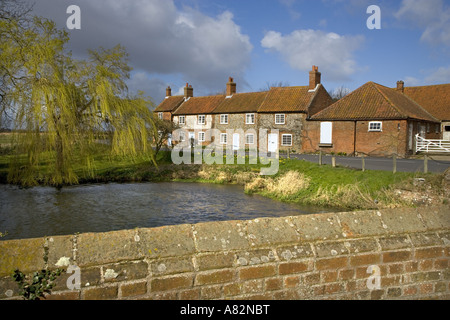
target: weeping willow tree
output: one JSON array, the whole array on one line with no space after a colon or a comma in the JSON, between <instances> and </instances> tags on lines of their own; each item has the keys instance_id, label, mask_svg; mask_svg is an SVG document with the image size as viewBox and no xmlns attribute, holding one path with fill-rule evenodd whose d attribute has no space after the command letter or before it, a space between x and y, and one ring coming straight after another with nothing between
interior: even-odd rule
<instances>
[{"instance_id":1,"label":"weeping willow tree","mask_svg":"<svg viewBox=\"0 0 450 320\"><path fill-rule=\"evenodd\" d=\"M125 82L131 70L129 66L125 49L119 45L111 49L89 50L89 59L80 61L72 58L65 48L69 38L66 32L57 29L54 22L44 19L35 17L26 24L14 19L0 19L0 67L2 74L1 91L5 96L3 108L13 115L15 155L12 159L8 178L9 182L28 186L43 183L53 185L76 184L79 178L75 168L84 168L84 174L94 175L95 165L94 157L100 148L106 155L133 158L144 156L155 163L151 143L157 132L154 123L153 114L149 108L152 104L151 100L140 95L129 97Z\"/></svg>"}]
</instances>

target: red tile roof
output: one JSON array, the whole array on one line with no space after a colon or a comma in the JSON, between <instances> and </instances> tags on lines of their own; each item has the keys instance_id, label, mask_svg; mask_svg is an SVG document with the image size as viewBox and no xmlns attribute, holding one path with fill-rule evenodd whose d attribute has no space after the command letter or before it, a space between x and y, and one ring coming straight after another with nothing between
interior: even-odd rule
<instances>
[{"instance_id":1,"label":"red tile roof","mask_svg":"<svg viewBox=\"0 0 450 320\"><path fill-rule=\"evenodd\" d=\"M313 116L311 119L316 120L364 120L415 119L436 122L440 121L434 117L415 102L403 94L394 89L383 86L373 82L368 82L340 100Z\"/></svg>"},{"instance_id":2,"label":"red tile roof","mask_svg":"<svg viewBox=\"0 0 450 320\"><path fill-rule=\"evenodd\" d=\"M217 95L215 96L195 97L191 97L180 106L174 113L174 115L182 115L205 114L210 114L225 100L225 95Z\"/></svg>"},{"instance_id":3,"label":"red tile roof","mask_svg":"<svg viewBox=\"0 0 450 320\"><path fill-rule=\"evenodd\" d=\"M269 92L266 98L261 105L257 111L263 113L282 112L307 112L312 100L316 93L316 91L309 92L309 86L297 86L295 87L272 87Z\"/></svg>"},{"instance_id":4,"label":"red tile roof","mask_svg":"<svg viewBox=\"0 0 450 320\"><path fill-rule=\"evenodd\" d=\"M155 110L154 112L172 112L176 110L181 104L184 100L184 96L171 96L164 99Z\"/></svg>"},{"instance_id":5,"label":"red tile roof","mask_svg":"<svg viewBox=\"0 0 450 320\"><path fill-rule=\"evenodd\" d=\"M234 113L257 112L258 109L263 102L267 95L267 91L263 92L238 93L224 99L221 103L212 113Z\"/></svg>"},{"instance_id":6,"label":"red tile roof","mask_svg":"<svg viewBox=\"0 0 450 320\"><path fill-rule=\"evenodd\" d=\"M404 94L411 98L425 109L435 117L443 121L450 121L450 84L444 84L440 85L421 86L413 87L404 87Z\"/></svg>"}]
</instances>

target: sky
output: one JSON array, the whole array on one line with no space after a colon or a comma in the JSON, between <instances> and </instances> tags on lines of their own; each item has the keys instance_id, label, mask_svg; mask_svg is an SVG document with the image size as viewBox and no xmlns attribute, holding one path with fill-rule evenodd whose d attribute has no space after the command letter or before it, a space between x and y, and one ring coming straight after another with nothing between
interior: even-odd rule
<instances>
[{"instance_id":1,"label":"sky","mask_svg":"<svg viewBox=\"0 0 450 320\"><path fill-rule=\"evenodd\" d=\"M86 59L88 49L111 48L118 44L124 45L129 55L129 63L133 70L127 84L131 93L141 90L151 97L156 105L164 99L166 86L171 86L173 94L182 94L186 82L193 86L195 97L224 92L229 77L234 77L238 92L259 91L271 84L281 83L292 86L307 86L312 65L318 66L322 76L322 83L330 93L341 87L354 90L370 80L389 87L395 87L398 80L403 80L406 86L430 85L450 82L450 0L219 0L35 0L33 13L52 20L69 33L70 39L67 47L75 58ZM66 13L70 4L80 7L80 29L68 29L66 21L71 19L72 12ZM380 29L369 28L367 22L376 22L374 12L367 9L372 5L379 6Z\"/></svg>"}]
</instances>

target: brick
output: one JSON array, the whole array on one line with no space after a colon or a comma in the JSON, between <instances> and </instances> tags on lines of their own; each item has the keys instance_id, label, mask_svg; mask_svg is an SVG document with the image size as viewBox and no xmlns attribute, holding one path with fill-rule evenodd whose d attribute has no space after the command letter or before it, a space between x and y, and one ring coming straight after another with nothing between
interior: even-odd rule
<instances>
[{"instance_id":1,"label":"brick","mask_svg":"<svg viewBox=\"0 0 450 320\"><path fill-rule=\"evenodd\" d=\"M234 254L227 254L221 253L219 254L208 254L204 255L196 256L196 263L200 271L225 268L233 267L234 261L235 263L235 258Z\"/></svg>"},{"instance_id":2,"label":"brick","mask_svg":"<svg viewBox=\"0 0 450 320\"><path fill-rule=\"evenodd\" d=\"M242 280L270 277L275 275L276 274L276 270L275 266L271 265L266 265L262 266L246 267L239 270L239 278Z\"/></svg>"},{"instance_id":3,"label":"brick","mask_svg":"<svg viewBox=\"0 0 450 320\"><path fill-rule=\"evenodd\" d=\"M197 286L210 284L214 284L230 282L234 280L235 270L226 269L225 270L221 270L204 273L197 274L195 280L195 285Z\"/></svg>"},{"instance_id":4,"label":"brick","mask_svg":"<svg viewBox=\"0 0 450 320\"><path fill-rule=\"evenodd\" d=\"M160 276L190 272L194 272L194 266L191 257L180 257L176 258L158 259L151 262L151 271L153 276Z\"/></svg>"},{"instance_id":5,"label":"brick","mask_svg":"<svg viewBox=\"0 0 450 320\"><path fill-rule=\"evenodd\" d=\"M433 293L434 289L433 288L433 284L429 283L425 283L427 284L420 284L419 287L420 294L428 294Z\"/></svg>"},{"instance_id":6,"label":"brick","mask_svg":"<svg viewBox=\"0 0 450 320\"><path fill-rule=\"evenodd\" d=\"M284 275L298 273L304 272L308 270L309 266L308 262L289 262L287 263L280 263L279 268L279 273L280 275Z\"/></svg>"},{"instance_id":7,"label":"brick","mask_svg":"<svg viewBox=\"0 0 450 320\"><path fill-rule=\"evenodd\" d=\"M373 254L365 254L353 256L350 257L350 266L372 265L373 265L381 263L380 262L380 254L375 253Z\"/></svg>"},{"instance_id":8,"label":"brick","mask_svg":"<svg viewBox=\"0 0 450 320\"><path fill-rule=\"evenodd\" d=\"M387 252L383 253L382 258L383 256L383 262L386 263L402 261L405 261L411 259L411 252L409 251L395 251L391 252Z\"/></svg>"},{"instance_id":9,"label":"brick","mask_svg":"<svg viewBox=\"0 0 450 320\"><path fill-rule=\"evenodd\" d=\"M258 250L244 251L236 253L236 259L238 266L256 265L268 263L276 261L276 257L273 251L272 250L264 249L256 249Z\"/></svg>"},{"instance_id":10,"label":"brick","mask_svg":"<svg viewBox=\"0 0 450 320\"><path fill-rule=\"evenodd\" d=\"M383 298L385 291L381 289L379 290L374 290L370 292L370 299L373 300L381 300Z\"/></svg>"},{"instance_id":11,"label":"brick","mask_svg":"<svg viewBox=\"0 0 450 320\"><path fill-rule=\"evenodd\" d=\"M325 242L323 243L318 243L314 245L315 249L316 255L319 258L335 256L348 254L348 250L344 243L342 242Z\"/></svg>"},{"instance_id":12,"label":"brick","mask_svg":"<svg viewBox=\"0 0 450 320\"><path fill-rule=\"evenodd\" d=\"M434 272L425 272L415 273L411 275L411 278L413 282L433 281L438 280L439 280L441 276L441 273L437 271L432 271Z\"/></svg>"},{"instance_id":13,"label":"brick","mask_svg":"<svg viewBox=\"0 0 450 320\"><path fill-rule=\"evenodd\" d=\"M262 293L264 288L264 280L260 279L254 279L256 280L251 280L243 282L241 286L241 293L244 294L249 294Z\"/></svg>"},{"instance_id":14,"label":"brick","mask_svg":"<svg viewBox=\"0 0 450 320\"><path fill-rule=\"evenodd\" d=\"M143 261L135 261L137 262L132 262L116 264L108 265L103 267L103 275L105 282L116 281L135 280L145 278L148 274L148 264Z\"/></svg>"},{"instance_id":15,"label":"brick","mask_svg":"<svg viewBox=\"0 0 450 320\"><path fill-rule=\"evenodd\" d=\"M447 288L447 284L442 282L440 282L435 284L435 292L446 292Z\"/></svg>"},{"instance_id":16,"label":"brick","mask_svg":"<svg viewBox=\"0 0 450 320\"><path fill-rule=\"evenodd\" d=\"M339 279L344 281L348 280L353 279L355 272L355 270L353 269L342 269L344 270L339 270L339 274L338 277Z\"/></svg>"},{"instance_id":17,"label":"brick","mask_svg":"<svg viewBox=\"0 0 450 320\"><path fill-rule=\"evenodd\" d=\"M300 282L300 277L298 276L286 276L284 280L284 284L285 288L294 288L298 286Z\"/></svg>"},{"instance_id":18,"label":"brick","mask_svg":"<svg viewBox=\"0 0 450 320\"><path fill-rule=\"evenodd\" d=\"M147 293L147 281L141 281L143 282L131 283L127 283L123 284L120 286L121 292L121 296L124 297L131 297L143 295Z\"/></svg>"},{"instance_id":19,"label":"brick","mask_svg":"<svg viewBox=\"0 0 450 320\"><path fill-rule=\"evenodd\" d=\"M415 258L418 259L422 259L433 258L442 257L444 253L444 249L441 247L433 247L435 248L416 249L415 252Z\"/></svg>"},{"instance_id":20,"label":"brick","mask_svg":"<svg viewBox=\"0 0 450 320\"><path fill-rule=\"evenodd\" d=\"M357 239L359 240L354 240L346 241L344 244L348 250L350 254L355 253L370 252L377 251L378 249L378 245L376 240L374 239Z\"/></svg>"},{"instance_id":21,"label":"brick","mask_svg":"<svg viewBox=\"0 0 450 320\"><path fill-rule=\"evenodd\" d=\"M347 266L347 257L334 257L336 258L332 258L318 259L316 261L316 269L319 270L332 270L339 269L343 268Z\"/></svg>"},{"instance_id":22,"label":"brick","mask_svg":"<svg viewBox=\"0 0 450 320\"><path fill-rule=\"evenodd\" d=\"M159 291L166 291L170 290L183 289L192 287L193 283L193 275L186 275L182 276L172 276L165 278L156 278L151 280L151 290L152 292Z\"/></svg>"},{"instance_id":23,"label":"brick","mask_svg":"<svg viewBox=\"0 0 450 320\"><path fill-rule=\"evenodd\" d=\"M388 288L387 293L387 297L392 298L396 297L400 297L402 294L402 289L399 287L395 287L397 288Z\"/></svg>"},{"instance_id":24,"label":"brick","mask_svg":"<svg viewBox=\"0 0 450 320\"><path fill-rule=\"evenodd\" d=\"M442 258L444 259L436 259L434 265L435 269L442 270L446 270L448 267L448 261L450 261L446 258Z\"/></svg>"},{"instance_id":25,"label":"brick","mask_svg":"<svg viewBox=\"0 0 450 320\"><path fill-rule=\"evenodd\" d=\"M115 284L115 286L101 287L87 288L83 290L85 300L105 300L116 299L118 294L118 288Z\"/></svg>"},{"instance_id":26,"label":"brick","mask_svg":"<svg viewBox=\"0 0 450 320\"><path fill-rule=\"evenodd\" d=\"M419 261L419 270L422 271L428 271L433 269L433 265L434 263L432 259L426 259L428 260L423 260Z\"/></svg>"},{"instance_id":27,"label":"brick","mask_svg":"<svg viewBox=\"0 0 450 320\"><path fill-rule=\"evenodd\" d=\"M345 286L341 283L334 283L330 284L327 284L318 286L314 288L314 294L319 296L332 294L336 293L341 292L345 289Z\"/></svg>"},{"instance_id":28,"label":"brick","mask_svg":"<svg viewBox=\"0 0 450 320\"><path fill-rule=\"evenodd\" d=\"M315 256L314 255L314 253L312 249L310 244L306 244L304 245L299 245L283 247L277 248L276 251L277 255L281 261L288 261L292 260L306 258Z\"/></svg>"},{"instance_id":29,"label":"brick","mask_svg":"<svg viewBox=\"0 0 450 320\"><path fill-rule=\"evenodd\" d=\"M418 233L420 234L414 234L410 235L411 241L415 248L420 247L433 246L439 244L441 244L441 239L436 235L438 234L424 234Z\"/></svg>"},{"instance_id":30,"label":"brick","mask_svg":"<svg viewBox=\"0 0 450 320\"><path fill-rule=\"evenodd\" d=\"M405 272L409 272L409 273L418 271L418 262L416 261L408 261L404 263L405 268Z\"/></svg>"},{"instance_id":31,"label":"brick","mask_svg":"<svg viewBox=\"0 0 450 320\"><path fill-rule=\"evenodd\" d=\"M202 300L207 299L218 299L222 297L223 292L223 288L220 286L210 286L208 287L203 287L202 286L200 295Z\"/></svg>"},{"instance_id":32,"label":"brick","mask_svg":"<svg viewBox=\"0 0 450 320\"><path fill-rule=\"evenodd\" d=\"M415 286L407 286L409 287L404 287L403 290L403 295L405 296L416 295L418 291L418 288Z\"/></svg>"},{"instance_id":33,"label":"brick","mask_svg":"<svg viewBox=\"0 0 450 320\"><path fill-rule=\"evenodd\" d=\"M389 265L389 274L399 274L404 272L404 265L399 263L400 264L393 264Z\"/></svg>"},{"instance_id":34,"label":"brick","mask_svg":"<svg viewBox=\"0 0 450 320\"><path fill-rule=\"evenodd\" d=\"M336 282L338 277L338 272L336 271L323 271L325 272L321 272L321 281L326 283L329 282Z\"/></svg>"},{"instance_id":35,"label":"brick","mask_svg":"<svg viewBox=\"0 0 450 320\"><path fill-rule=\"evenodd\" d=\"M320 282L320 274L318 271L317 273L313 273L303 276L303 282L307 285L319 284Z\"/></svg>"},{"instance_id":36,"label":"brick","mask_svg":"<svg viewBox=\"0 0 450 320\"><path fill-rule=\"evenodd\" d=\"M80 298L80 291L68 291L64 292L56 292L49 294L45 294L45 300L79 300Z\"/></svg>"},{"instance_id":37,"label":"brick","mask_svg":"<svg viewBox=\"0 0 450 320\"><path fill-rule=\"evenodd\" d=\"M401 249L410 248L412 247L410 239L406 236L393 236L391 237L387 237L379 238L379 243L382 251L395 250Z\"/></svg>"},{"instance_id":38,"label":"brick","mask_svg":"<svg viewBox=\"0 0 450 320\"><path fill-rule=\"evenodd\" d=\"M235 282L233 283L225 284L223 288L225 297L226 296L236 296L240 294L241 292L241 287L240 283Z\"/></svg>"},{"instance_id":39,"label":"brick","mask_svg":"<svg viewBox=\"0 0 450 320\"><path fill-rule=\"evenodd\" d=\"M200 288L193 288L195 289L190 289L181 291L179 292L179 296L180 300L199 300L200 298Z\"/></svg>"},{"instance_id":40,"label":"brick","mask_svg":"<svg viewBox=\"0 0 450 320\"><path fill-rule=\"evenodd\" d=\"M265 290L268 291L281 290L283 287L283 280L280 278L271 278L265 280Z\"/></svg>"}]
</instances>

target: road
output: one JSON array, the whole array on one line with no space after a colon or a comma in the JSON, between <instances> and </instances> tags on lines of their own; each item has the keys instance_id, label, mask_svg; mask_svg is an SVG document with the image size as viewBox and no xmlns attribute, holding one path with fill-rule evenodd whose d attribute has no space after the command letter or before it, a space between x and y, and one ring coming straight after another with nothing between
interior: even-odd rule
<instances>
[{"instance_id":1,"label":"road","mask_svg":"<svg viewBox=\"0 0 450 320\"><path fill-rule=\"evenodd\" d=\"M391 158L365 157L365 170L372 170L393 171L393 159ZM424 159L397 159L397 172L423 172L424 168ZM441 161L442 157L438 157L428 156L428 172L441 173L450 167L450 157ZM362 169L362 159L359 157L348 157L336 156L336 165L339 166ZM291 154L291 158L301 159L312 162L319 163L319 155ZM331 165L332 157L328 155L322 157L322 163ZM286 157L286 155L280 155L280 157Z\"/></svg>"}]
</instances>

